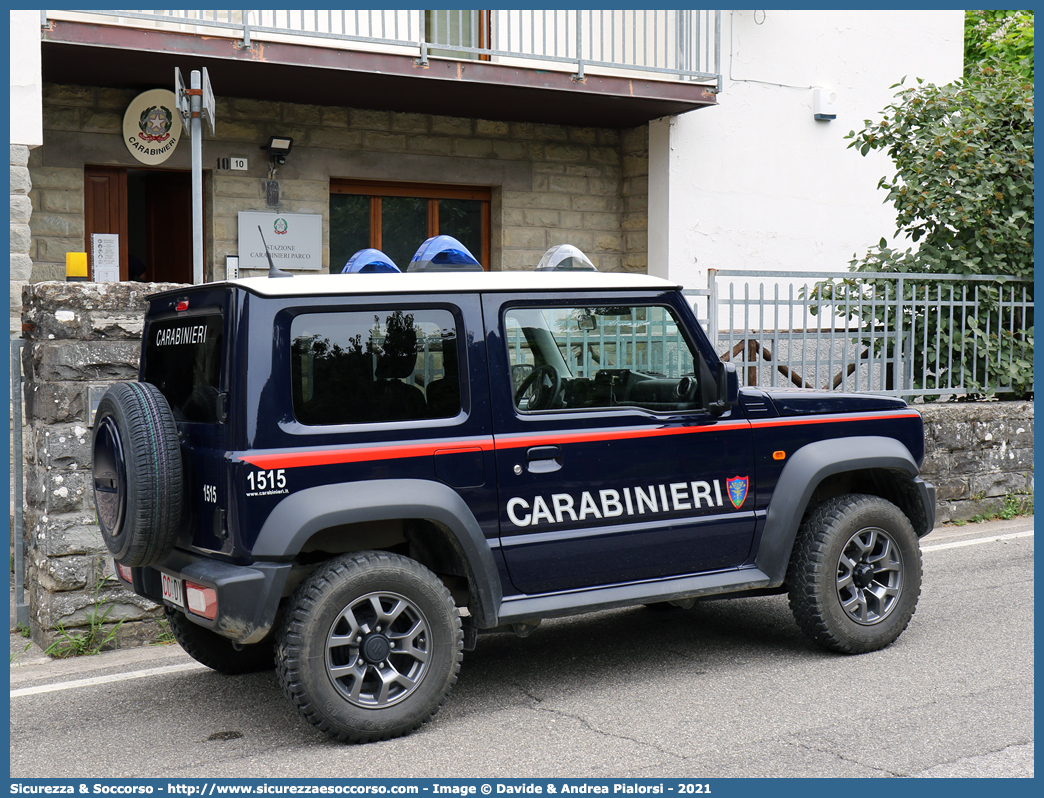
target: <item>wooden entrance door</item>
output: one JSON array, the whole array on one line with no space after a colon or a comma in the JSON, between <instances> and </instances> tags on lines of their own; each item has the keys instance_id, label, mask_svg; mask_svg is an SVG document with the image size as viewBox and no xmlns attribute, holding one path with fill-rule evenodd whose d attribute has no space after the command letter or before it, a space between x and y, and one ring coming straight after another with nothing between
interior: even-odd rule
<instances>
[{"instance_id":1,"label":"wooden entrance door","mask_svg":"<svg viewBox=\"0 0 1044 798\"><path fill-rule=\"evenodd\" d=\"M119 244L120 280L128 280L128 218L127 179L126 170L119 167L85 166L85 247L90 261L92 249L92 234L119 234Z\"/></svg>"},{"instance_id":2,"label":"wooden entrance door","mask_svg":"<svg viewBox=\"0 0 1044 798\"><path fill-rule=\"evenodd\" d=\"M135 179L133 191L128 190L128 171L126 167L86 166L85 171L85 227L87 252L91 251L91 236L95 233L117 233L120 237L120 280L136 279L147 282L192 283L191 173L166 170L135 170L143 179ZM144 264L139 264L136 257L134 273L130 274L131 239L139 240L144 237ZM131 202L137 207L144 207L144 214L130 214Z\"/></svg>"},{"instance_id":3,"label":"wooden entrance door","mask_svg":"<svg viewBox=\"0 0 1044 798\"><path fill-rule=\"evenodd\" d=\"M169 282L192 283L191 174L182 172L154 171L149 174L145 182L146 192L146 235L147 257L144 280L154 282Z\"/></svg>"}]
</instances>

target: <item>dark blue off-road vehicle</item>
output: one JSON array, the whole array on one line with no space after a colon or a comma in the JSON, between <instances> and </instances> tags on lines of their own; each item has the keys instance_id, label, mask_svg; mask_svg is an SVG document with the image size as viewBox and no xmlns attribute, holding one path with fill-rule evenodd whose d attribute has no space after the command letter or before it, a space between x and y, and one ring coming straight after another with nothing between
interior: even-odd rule
<instances>
[{"instance_id":1,"label":"dark blue off-road vehicle","mask_svg":"<svg viewBox=\"0 0 1044 798\"><path fill-rule=\"evenodd\" d=\"M100 524L122 577L140 594L163 604L177 640L197 660L225 674L276 667L285 693L311 723L337 739L367 742L414 731L437 711L454 684L462 657L483 630L531 630L540 619L627 605L671 603L687 606L700 597L787 592L798 625L823 647L846 654L876 650L893 642L910 622L921 587L919 539L934 526L934 489L917 476L924 454L921 418L900 399L738 388L734 367L719 360L678 286L653 277L589 272L362 274L239 280L155 294L147 314L139 381L112 386L100 404L94 424L94 484Z\"/></svg>"}]
</instances>

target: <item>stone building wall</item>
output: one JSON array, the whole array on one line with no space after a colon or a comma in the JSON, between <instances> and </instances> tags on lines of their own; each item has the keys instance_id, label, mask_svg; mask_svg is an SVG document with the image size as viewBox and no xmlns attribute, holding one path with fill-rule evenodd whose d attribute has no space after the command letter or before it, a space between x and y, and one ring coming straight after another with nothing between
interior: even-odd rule
<instances>
[{"instance_id":1,"label":"stone building wall","mask_svg":"<svg viewBox=\"0 0 1044 798\"><path fill-rule=\"evenodd\" d=\"M85 148L77 147L71 152L65 142L47 148L49 131L74 131L86 135L89 142L96 135L112 135L122 139L122 108L126 108L125 92L87 87L45 84L43 90L43 110L44 146L34 150L30 158L29 166L33 181L33 189L30 195L35 213L31 222L32 238L33 281L65 279L65 253L85 251L84 210L84 164L93 162L89 157L85 158ZM61 153L45 151L61 148Z\"/></svg>"},{"instance_id":2,"label":"stone building wall","mask_svg":"<svg viewBox=\"0 0 1044 798\"><path fill-rule=\"evenodd\" d=\"M275 132L295 138L294 150L277 173L282 211L321 214L324 220L324 265L329 266L328 229L330 178L344 178L489 185L493 188L491 222L492 270L532 269L549 246L570 242L586 252L602 271L646 271L644 241L628 242L624 234L626 205L640 207L626 218L632 229L648 226L642 195L627 198L627 191L648 190L639 173L647 174L647 128L624 131L634 151L625 155L621 131L291 104L229 98L218 102L216 140L231 146L263 143ZM214 262L222 265L225 255L237 252L237 213L241 210L267 210L264 179L215 171L212 183ZM636 176L624 178L625 169Z\"/></svg>"},{"instance_id":3,"label":"stone building wall","mask_svg":"<svg viewBox=\"0 0 1044 798\"><path fill-rule=\"evenodd\" d=\"M23 291L24 348L23 353L25 425L24 431L25 503L24 530L26 574L32 638L45 648L56 639L59 627L77 633L84 630L97 600L110 607L107 629L123 619L117 640L119 646L148 642L159 630L160 608L122 588L112 573L112 564L97 526L90 481L92 409L109 383L136 379L146 295L169 286L158 284L126 283L107 284L47 282L27 284Z\"/></svg>"},{"instance_id":4,"label":"stone building wall","mask_svg":"<svg viewBox=\"0 0 1044 798\"><path fill-rule=\"evenodd\" d=\"M648 272L648 248L649 158L649 126L622 131L621 145L623 184L622 189L623 203L622 229L624 233L624 267L626 271Z\"/></svg>"},{"instance_id":5,"label":"stone building wall","mask_svg":"<svg viewBox=\"0 0 1044 798\"><path fill-rule=\"evenodd\" d=\"M648 126L627 130L520 123L218 97L216 135L204 139L207 248L205 262L208 278L223 279L225 255L237 253L238 212L247 210L321 214L324 220L324 266L329 266L328 225L330 180L338 178L488 186L492 188L491 229L491 269L531 269L550 245L570 242L585 251L601 271L647 271ZM84 251L84 164L138 167L122 141L122 114L136 92L95 87L45 84L43 102L44 146L33 151L29 164L33 181L32 280L63 279L66 251ZM262 148L273 134L293 137L293 152L273 176L279 183L279 206L266 205L269 158ZM163 166L188 170L191 156L186 140ZM249 171L220 171L213 168L218 158L248 158Z\"/></svg>"},{"instance_id":6,"label":"stone building wall","mask_svg":"<svg viewBox=\"0 0 1044 798\"><path fill-rule=\"evenodd\" d=\"M32 261L31 281L36 282L47 280L64 280L66 273L66 252L86 252L84 216L84 168L37 168L30 165L33 186L28 198L32 201L33 213L29 224L32 235L30 253Z\"/></svg>"}]
</instances>

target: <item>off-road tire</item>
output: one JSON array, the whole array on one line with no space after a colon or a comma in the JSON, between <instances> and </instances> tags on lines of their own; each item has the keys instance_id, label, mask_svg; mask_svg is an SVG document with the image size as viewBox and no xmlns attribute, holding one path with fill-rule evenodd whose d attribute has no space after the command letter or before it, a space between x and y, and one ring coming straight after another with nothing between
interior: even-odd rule
<instances>
[{"instance_id":1,"label":"off-road tire","mask_svg":"<svg viewBox=\"0 0 1044 798\"><path fill-rule=\"evenodd\" d=\"M906 628L915 610L920 591L922 571L919 542L910 522L898 507L884 499L872 495L850 494L828 500L811 511L803 521L796 540L787 575L790 607L800 628L824 649L845 654L865 653L883 648L895 641Z\"/></svg>"},{"instance_id":2,"label":"off-road tire","mask_svg":"<svg viewBox=\"0 0 1044 798\"><path fill-rule=\"evenodd\" d=\"M178 430L169 405L159 389L148 383L127 382L111 385L102 398L95 416L92 440L94 494L103 541L116 560L128 567L148 566L165 559L173 548L181 520L183 501L183 469Z\"/></svg>"},{"instance_id":3,"label":"off-road tire","mask_svg":"<svg viewBox=\"0 0 1044 798\"><path fill-rule=\"evenodd\" d=\"M207 667L224 674L235 675L273 670L275 666L274 635L270 635L258 643L244 646L240 650L234 647L232 641L188 620L182 612L165 606L166 619L176 641L194 659Z\"/></svg>"},{"instance_id":4,"label":"off-road tire","mask_svg":"<svg viewBox=\"0 0 1044 798\"><path fill-rule=\"evenodd\" d=\"M277 641L277 668L283 691L306 720L334 739L351 742L370 742L402 736L416 730L439 710L456 681L462 657L463 635L459 613L447 588L431 571L415 561L393 553L372 551L341 556L323 565L299 586L289 603Z\"/></svg>"}]
</instances>

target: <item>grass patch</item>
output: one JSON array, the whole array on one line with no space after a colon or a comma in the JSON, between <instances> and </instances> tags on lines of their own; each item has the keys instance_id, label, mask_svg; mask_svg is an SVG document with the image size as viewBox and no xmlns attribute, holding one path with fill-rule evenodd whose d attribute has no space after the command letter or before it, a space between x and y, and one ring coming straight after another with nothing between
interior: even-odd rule
<instances>
[{"instance_id":1,"label":"grass patch","mask_svg":"<svg viewBox=\"0 0 1044 798\"><path fill-rule=\"evenodd\" d=\"M149 645L169 645L174 644L176 640L165 617L157 620L160 630L152 640Z\"/></svg>"},{"instance_id":2,"label":"grass patch","mask_svg":"<svg viewBox=\"0 0 1044 798\"><path fill-rule=\"evenodd\" d=\"M973 516L970 520L974 522L980 522L996 520L1010 520L1015 518L1034 514L1034 494L1030 493L1010 493L1005 496L1003 504L998 508Z\"/></svg>"},{"instance_id":3,"label":"grass patch","mask_svg":"<svg viewBox=\"0 0 1044 798\"><path fill-rule=\"evenodd\" d=\"M106 632L105 625L115 605L110 599L99 600L100 589L106 580L103 578L98 581L94 590L94 606L87 617L88 623L87 628L81 631L68 631L60 623L57 629L59 637L44 651L49 657L60 658L98 654L106 646L114 640L125 619L121 619Z\"/></svg>"}]
</instances>

